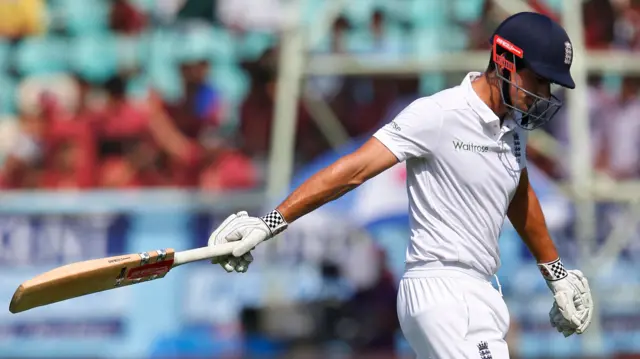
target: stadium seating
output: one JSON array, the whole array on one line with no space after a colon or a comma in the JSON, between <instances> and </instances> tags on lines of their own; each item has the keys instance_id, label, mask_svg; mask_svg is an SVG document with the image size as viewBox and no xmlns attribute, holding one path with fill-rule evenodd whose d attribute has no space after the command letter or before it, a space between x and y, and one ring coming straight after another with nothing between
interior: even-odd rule
<instances>
[{"instance_id":1,"label":"stadium seating","mask_svg":"<svg viewBox=\"0 0 640 359\"><path fill-rule=\"evenodd\" d=\"M22 41L17 47L16 55L14 58L14 64L19 73L25 76L42 73L64 71L68 70L69 42L67 38L51 35L52 36L34 37L28 38Z\"/></svg>"},{"instance_id":2,"label":"stadium seating","mask_svg":"<svg viewBox=\"0 0 640 359\"><path fill-rule=\"evenodd\" d=\"M15 81L8 77L0 75L0 115L14 113L15 109Z\"/></svg>"},{"instance_id":3,"label":"stadium seating","mask_svg":"<svg viewBox=\"0 0 640 359\"><path fill-rule=\"evenodd\" d=\"M8 42L6 41L0 40L0 73L2 73L8 70L8 68L10 61L10 46Z\"/></svg>"},{"instance_id":4,"label":"stadium seating","mask_svg":"<svg viewBox=\"0 0 640 359\"><path fill-rule=\"evenodd\" d=\"M51 16L61 22L57 25L63 27L73 36L90 36L97 33L102 33L107 30L110 1L104 0L81 1L73 0L49 0L47 9Z\"/></svg>"},{"instance_id":5,"label":"stadium seating","mask_svg":"<svg viewBox=\"0 0 640 359\"><path fill-rule=\"evenodd\" d=\"M451 1L453 18L458 21L470 22L474 21L480 17L482 12L482 8L484 4L484 0L455 0Z\"/></svg>"},{"instance_id":6,"label":"stadium seating","mask_svg":"<svg viewBox=\"0 0 640 359\"><path fill-rule=\"evenodd\" d=\"M70 69L81 74L90 80L100 82L104 81L117 71L118 66L117 45L115 37L105 33L88 36L82 36L74 38L70 41L70 51L73 55L69 59L69 65Z\"/></svg>"},{"instance_id":7,"label":"stadium seating","mask_svg":"<svg viewBox=\"0 0 640 359\"><path fill-rule=\"evenodd\" d=\"M278 38L273 34L256 32L238 36L221 27L213 26L152 28L134 38L110 33L108 27L109 0L84 1L66 0L51 0L47 2L49 35L25 39L12 54L7 43L0 41L0 71L3 87L0 91L0 113L12 112L12 88L20 78L12 79L6 73L12 64L21 77L53 72L76 71L92 81L101 82L120 70L137 68L143 70L130 85L131 92L137 95L145 93L145 86L155 86L168 98L174 98L180 94L179 76L175 64L180 61L192 59L207 59L212 65L211 78L227 95L232 105L239 103L249 89L248 77L239 66L240 61L256 59L266 49L274 45ZM348 49L357 54L366 54L375 51L393 58L402 53L413 53L426 59L443 51L454 51L466 47L467 33L453 21L469 22L480 16L484 0L425 1L401 0L391 6L385 1L363 0L348 2L344 14L353 25L346 37ZM376 8L385 12L386 41L376 46L369 30L371 16ZM421 89L429 94L444 85L443 75L423 75ZM310 1L303 10L304 21L308 23L317 19L319 11L327 3ZM154 0L132 0L133 4L148 14L153 9ZM328 51L330 39L328 33L313 51ZM406 32L406 24L414 28L413 32ZM58 30L66 30L62 36Z\"/></svg>"}]
</instances>

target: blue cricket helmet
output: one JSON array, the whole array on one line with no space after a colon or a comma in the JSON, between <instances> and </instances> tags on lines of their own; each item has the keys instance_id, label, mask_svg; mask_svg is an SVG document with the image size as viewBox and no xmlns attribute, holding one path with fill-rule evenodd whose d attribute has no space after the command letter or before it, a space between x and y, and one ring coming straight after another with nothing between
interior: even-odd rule
<instances>
[{"instance_id":1,"label":"blue cricket helmet","mask_svg":"<svg viewBox=\"0 0 640 359\"><path fill-rule=\"evenodd\" d=\"M532 12L521 12L508 17L499 25L490 41L494 45L496 35L521 49L523 62L533 71L540 76L563 87L573 89L575 84L570 72L570 68L573 60L573 47L569 37L564 28L546 15Z\"/></svg>"},{"instance_id":2,"label":"blue cricket helmet","mask_svg":"<svg viewBox=\"0 0 640 359\"><path fill-rule=\"evenodd\" d=\"M514 84L510 80L509 72L514 72L525 67L552 83L571 89L575 88L575 83L569 71L573 60L573 47L569 37L564 28L552 19L545 15L532 12L521 12L508 17L498 26L490 40L492 47L492 61L496 64L498 77L503 81L503 89L502 94L505 105L521 114L518 124L525 129L533 129L542 125L549 121L561 107L562 103L557 97L543 98L524 89ZM535 98L535 103L526 111L519 110L511 104L507 83Z\"/></svg>"}]
</instances>

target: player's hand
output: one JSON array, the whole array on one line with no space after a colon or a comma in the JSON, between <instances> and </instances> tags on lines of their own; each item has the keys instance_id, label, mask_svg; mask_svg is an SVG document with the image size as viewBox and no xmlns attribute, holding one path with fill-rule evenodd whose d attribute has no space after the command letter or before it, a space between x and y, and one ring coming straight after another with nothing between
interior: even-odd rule
<instances>
[{"instance_id":1,"label":"player's hand","mask_svg":"<svg viewBox=\"0 0 640 359\"><path fill-rule=\"evenodd\" d=\"M554 281L547 281L548 286L554 294L555 301L549 315L552 326L554 327L566 337L576 333L580 334L584 333L590 324L592 319L593 309L593 303L590 289L588 281L581 271L577 270L569 270L566 277L562 279Z\"/></svg>"},{"instance_id":2,"label":"player's hand","mask_svg":"<svg viewBox=\"0 0 640 359\"><path fill-rule=\"evenodd\" d=\"M551 326L555 328L559 332L563 334L565 338L570 336L575 333L575 329L571 323L564 318L560 312L556 302L554 301L552 308L549 313L549 317Z\"/></svg>"},{"instance_id":3,"label":"player's hand","mask_svg":"<svg viewBox=\"0 0 640 359\"><path fill-rule=\"evenodd\" d=\"M262 217L250 217L246 211L242 211L235 214L230 215L211 235L208 242L210 246L229 242L238 241L238 245L230 255L212 259L212 263L219 264L228 272L236 271L242 273L246 272L253 258L250 252L260 243L283 231L287 227L287 223L277 211L273 211L267 215Z\"/></svg>"},{"instance_id":4,"label":"player's hand","mask_svg":"<svg viewBox=\"0 0 640 359\"><path fill-rule=\"evenodd\" d=\"M217 245L229 242L227 238L232 225L236 225L239 218L246 217L249 215L245 210L240 212L236 213L229 216L220 224L210 236L208 241L208 245L211 246ZM253 260L251 253L247 253L238 258L230 255L215 257L211 260L211 264L220 264L227 272L231 272L235 271L241 273L245 273L248 269L249 265Z\"/></svg>"},{"instance_id":5,"label":"player's hand","mask_svg":"<svg viewBox=\"0 0 640 359\"><path fill-rule=\"evenodd\" d=\"M552 308L549 313L549 317L552 327L556 328L556 330L564 335L564 337L568 337L576 333L576 329L574 325L564 318L558 307L557 303L554 301ZM580 309L576 308L578 312L580 317L586 314L585 313L586 309Z\"/></svg>"}]
</instances>

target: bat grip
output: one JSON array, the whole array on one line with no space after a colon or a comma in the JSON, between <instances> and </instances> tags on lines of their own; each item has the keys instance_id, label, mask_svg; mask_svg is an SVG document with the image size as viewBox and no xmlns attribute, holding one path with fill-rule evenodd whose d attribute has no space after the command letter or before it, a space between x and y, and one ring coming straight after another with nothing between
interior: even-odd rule
<instances>
[{"instance_id":1,"label":"bat grip","mask_svg":"<svg viewBox=\"0 0 640 359\"><path fill-rule=\"evenodd\" d=\"M182 251L175 252L174 257L174 262L173 267L192 262L208 259L219 256L229 255L240 243L234 242L229 242L218 245L205 247Z\"/></svg>"}]
</instances>

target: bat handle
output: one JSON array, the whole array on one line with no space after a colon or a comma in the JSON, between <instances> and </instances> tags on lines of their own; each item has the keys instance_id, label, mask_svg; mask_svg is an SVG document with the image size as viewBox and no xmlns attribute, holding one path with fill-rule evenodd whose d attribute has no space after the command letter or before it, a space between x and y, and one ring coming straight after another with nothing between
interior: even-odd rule
<instances>
[{"instance_id":1,"label":"bat handle","mask_svg":"<svg viewBox=\"0 0 640 359\"><path fill-rule=\"evenodd\" d=\"M227 255L231 254L233 250L240 243L232 242L222 244L213 246L204 247L183 251L175 252L174 257L174 262L173 267L192 262L208 259L219 256Z\"/></svg>"}]
</instances>

